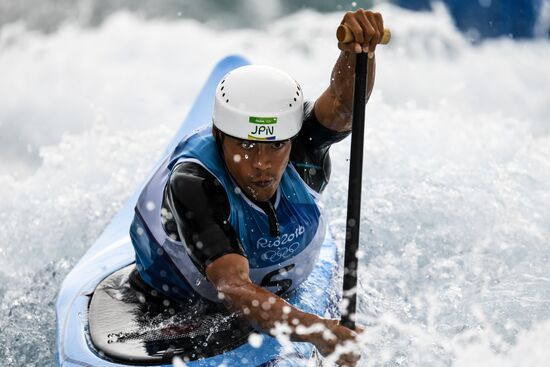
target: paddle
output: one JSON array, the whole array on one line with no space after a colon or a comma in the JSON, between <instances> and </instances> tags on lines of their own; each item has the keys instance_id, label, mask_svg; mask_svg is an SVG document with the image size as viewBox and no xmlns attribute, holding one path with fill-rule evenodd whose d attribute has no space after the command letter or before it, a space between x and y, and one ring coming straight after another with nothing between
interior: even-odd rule
<instances>
[{"instance_id":1,"label":"paddle","mask_svg":"<svg viewBox=\"0 0 550 367\"><path fill-rule=\"evenodd\" d=\"M356 290L357 284L357 271L358 263L356 254L359 246L360 214L361 202L361 188L362 176L365 105L367 82L367 53L361 53L356 56L355 78L353 108L353 120L350 160L350 165L347 208L346 233L344 264L344 278L343 287L346 310L342 314L341 324L351 329L355 329L355 319L357 294ZM354 41L353 33L346 25L342 24L337 28L337 37L340 42L347 43ZM390 31L386 28L380 44L387 44L391 37Z\"/></svg>"}]
</instances>

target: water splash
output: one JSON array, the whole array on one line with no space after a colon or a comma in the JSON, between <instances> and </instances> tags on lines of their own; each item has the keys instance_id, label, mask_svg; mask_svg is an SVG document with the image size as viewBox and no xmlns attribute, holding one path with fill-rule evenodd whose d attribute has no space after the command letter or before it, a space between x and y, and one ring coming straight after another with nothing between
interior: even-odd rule
<instances>
[{"instance_id":1,"label":"water splash","mask_svg":"<svg viewBox=\"0 0 550 367\"><path fill-rule=\"evenodd\" d=\"M378 48L377 85L368 107L361 232L360 309L369 339L361 366L376 364L398 365L511 365L525 357L535 366L546 362L549 352L541 345L548 335L549 304L550 174L549 75L544 61L550 59L550 44L542 40L523 42L495 40L474 48L456 31L443 9L430 13L412 13L385 5L380 7L395 34L391 46ZM0 359L9 366L53 364L54 328L53 302L62 279L146 174L177 126L215 60L229 53L241 52L257 62L285 69L300 80L307 98L314 99L326 88L333 60L337 57L333 32L342 15L303 11L270 24L265 31L247 30L220 32L190 20L175 23L143 20L122 12L112 16L100 28L84 30L69 25L46 37L20 27L3 28L0 38L0 70L5 70L0 85L0 129L3 140L2 163L0 202ZM349 140L332 147L333 174L324 197L335 237L342 244L344 230ZM30 158L18 160L21 154L5 155L6 150L30 151ZM11 174L14 164L28 167L18 178Z\"/></svg>"}]
</instances>

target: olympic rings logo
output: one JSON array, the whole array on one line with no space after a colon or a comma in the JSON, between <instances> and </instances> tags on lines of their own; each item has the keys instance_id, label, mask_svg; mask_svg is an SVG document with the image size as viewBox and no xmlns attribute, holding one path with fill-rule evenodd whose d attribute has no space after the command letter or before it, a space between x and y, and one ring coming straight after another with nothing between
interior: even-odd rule
<instances>
[{"instance_id":1,"label":"olympic rings logo","mask_svg":"<svg viewBox=\"0 0 550 367\"><path fill-rule=\"evenodd\" d=\"M292 256L300 246L300 242L293 242L290 246L286 247L280 247L273 250L266 251L262 256L262 260L269 260L270 262L274 262L286 259Z\"/></svg>"}]
</instances>

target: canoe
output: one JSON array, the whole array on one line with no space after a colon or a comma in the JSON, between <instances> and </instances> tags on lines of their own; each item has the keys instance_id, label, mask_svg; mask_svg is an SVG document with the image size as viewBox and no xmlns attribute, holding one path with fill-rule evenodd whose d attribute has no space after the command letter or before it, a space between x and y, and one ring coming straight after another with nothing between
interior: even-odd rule
<instances>
[{"instance_id":1,"label":"canoe","mask_svg":"<svg viewBox=\"0 0 550 367\"><path fill-rule=\"evenodd\" d=\"M316 364L317 353L310 343L280 343L277 339L267 335L260 335L242 321L222 309L206 305L195 305L191 308L152 296L133 280L135 255L128 233L138 196L146 180L125 203L95 242L66 277L59 292L56 304L56 361L59 366L116 366L141 365L170 366L180 360L190 367L219 366L302 366ZM338 302L341 285L337 280L340 269L341 257L328 229L319 259L311 275L286 300L304 311L334 318L338 313ZM227 56L217 63L192 106L190 111L159 161L173 150L179 141L194 130L210 123L216 85L226 73L249 62L241 56Z\"/></svg>"}]
</instances>

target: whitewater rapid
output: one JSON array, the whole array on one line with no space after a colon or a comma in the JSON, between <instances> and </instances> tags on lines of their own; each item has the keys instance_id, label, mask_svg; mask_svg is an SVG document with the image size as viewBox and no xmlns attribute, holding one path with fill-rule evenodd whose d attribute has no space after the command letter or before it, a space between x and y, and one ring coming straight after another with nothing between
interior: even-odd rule
<instances>
[{"instance_id":1,"label":"whitewater rapid","mask_svg":"<svg viewBox=\"0 0 550 367\"><path fill-rule=\"evenodd\" d=\"M455 29L445 10L437 6L433 13L413 13L387 5L379 7L394 35L391 45L377 49L377 83L367 111L361 233L360 300L361 320L367 326L365 352L360 366L544 366L550 355L545 341L550 337L550 73L550 42L546 40L514 41L502 38L473 46ZM19 23L3 27L0 33L0 274L0 362L8 366L53 364L55 329L54 301L62 280L149 171L177 127L214 64L226 54L242 54L255 63L268 64L286 70L300 82L307 98L314 100L327 86L332 65L338 56L334 33L342 15L302 11L256 29L219 30L189 19L176 22L144 20L130 13L117 12L98 28L82 28L69 24L48 35L32 32ZM333 176L324 196L335 236L341 243L344 229L349 139L332 148Z\"/></svg>"}]
</instances>

